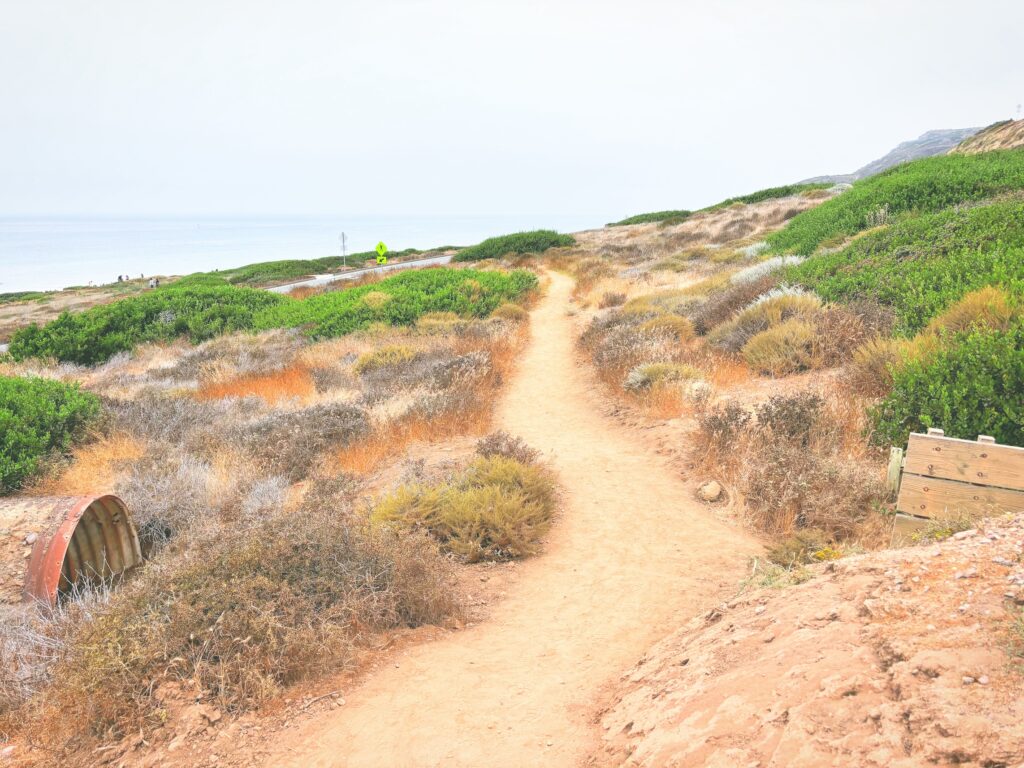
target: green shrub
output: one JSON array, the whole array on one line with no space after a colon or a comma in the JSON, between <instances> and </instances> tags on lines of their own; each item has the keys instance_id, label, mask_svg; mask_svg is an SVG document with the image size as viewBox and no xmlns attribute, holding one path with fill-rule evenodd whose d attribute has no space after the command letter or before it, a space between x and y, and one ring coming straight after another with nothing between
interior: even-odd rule
<instances>
[{"instance_id":1,"label":"green shrub","mask_svg":"<svg viewBox=\"0 0 1024 768\"><path fill-rule=\"evenodd\" d=\"M664 211L652 212L631 216L619 221L607 224L609 227L630 225L646 223L663 222L671 220L676 223L680 223L692 215L692 212L687 210L666 210Z\"/></svg>"},{"instance_id":2,"label":"green shrub","mask_svg":"<svg viewBox=\"0 0 1024 768\"><path fill-rule=\"evenodd\" d=\"M1000 443L1024 447L1024 322L1019 322L1007 332L980 330L947 336L927 355L909 358L895 373L892 391L871 413L875 429L874 440L880 444L904 445L910 432L922 432L931 427L942 428L948 436L972 440L981 434L991 435Z\"/></svg>"},{"instance_id":3,"label":"green shrub","mask_svg":"<svg viewBox=\"0 0 1024 768\"><path fill-rule=\"evenodd\" d=\"M547 470L496 454L472 462L464 473L438 485L408 485L400 487L378 503L373 512L372 519L410 529L424 529L438 540L443 549L471 562L519 557L535 553L550 524L555 507L555 485Z\"/></svg>"},{"instance_id":4,"label":"green shrub","mask_svg":"<svg viewBox=\"0 0 1024 768\"><path fill-rule=\"evenodd\" d=\"M410 325L429 312L453 312L466 317L486 317L503 302L518 298L536 286L536 276L526 271L503 272L456 269L433 269L403 272L375 284L317 295L302 301L260 290L226 285L221 278L201 274L151 292L73 314L67 312L43 327L32 325L15 333L9 349L13 358L48 357L84 364L94 364L144 342L167 341L184 336L197 343L231 331L302 327L314 338L335 337L379 323L387 325Z\"/></svg>"},{"instance_id":5,"label":"green shrub","mask_svg":"<svg viewBox=\"0 0 1024 768\"><path fill-rule=\"evenodd\" d=\"M540 253L554 247L573 246L576 239L570 235L564 235L551 230L536 230L489 238L476 245L458 251L452 260L460 262L473 261L491 258L499 258L508 254Z\"/></svg>"},{"instance_id":6,"label":"green shrub","mask_svg":"<svg viewBox=\"0 0 1024 768\"><path fill-rule=\"evenodd\" d=\"M185 335L195 344L221 334L251 328L257 312L290 301L265 291L199 282L177 284L76 313L64 312L55 320L41 327L34 324L14 333L9 352L17 360L33 357L50 357L81 364L92 364L106 360L118 352L127 351L144 342L166 341Z\"/></svg>"},{"instance_id":7,"label":"green shrub","mask_svg":"<svg viewBox=\"0 0 1024 768\"><path fill-rule=\"evenodd\" d=\"M219 277L234 285L260 285L297 279L311 275L335 270L346 265L359 267L363 262L375 260L377 255L374 251L349 254L344 258L340 256L329 256L316 259L299 260L295 259L261 262L211 273L199 273L193 277ZM416 255L424 252L411 248L400 251L392 251L387 254L390 259Z\"/></svg>"},{"instance_id":8,"label":"green shrub","mask_svg":"<svg viewBox=\"0 0 1024 768\"><path fill-rule=\"evenodd\" d=\"M504 302L519 298L537 285L537 278L532 273L520 270L510 272L439 268L404 272L371 285L317 295L301 300L289 300L269 307L254 319L253 327L258 330L286 327L303 327L313 338L331 338L365 328L374 323L399 326L412 325L422 316L438 312L453 312L462 317L486 317ZM389 295L391 300L368 303L363 298L369 293Z\"/></svg>"},{"instance_id":9,"label":"green shrub","mask_svg":"<svg viewBox=\"0 0 1024 768\"><path fill-rule=\"evenodd\" d=\"M859 238L839 252L817 255L787 270L787 278L810 288L827 300L848 302L867 298L894 309L897 319L897 331L909 335L926 326L929 320L955 303L967 293L994 284L1017 296L1024 296L1024 200L1009 200L965 209L952 209L911 218Z\"/></svg>"},{"instance_id":10,"label":"green shrub","mask_svg":"<svg viewBox=\"0 0 1024 768\"><path fill-rule=\"evenodd\" d=\"M922 159L899 165L882 173L856 182L851 189L813 209L800 213L785 228L766 239L774 251L810 255L824 241L850 236L881 222L875 215L884 210L888 219L910 212L921 213L934 212L960 203L983 200L1005 192L1024 188L1024 150L1017 149L972 155L948 155Z\"/></svg>"},{"instance_id":11,"label":"green shrub","mask_svg":"<svg viewBox=\"0 0 1024 768\"><path fill-rule=\"evenodd\" d=\"M90 422L98 415L100 408L98 399L94 396L80 391L77 386L49 380L34 378L0 377L0 493L8 493L15 490L36 471L41 460L52 453L68 451L74 441L81 438Z\"/></svg>"}]
</instances>

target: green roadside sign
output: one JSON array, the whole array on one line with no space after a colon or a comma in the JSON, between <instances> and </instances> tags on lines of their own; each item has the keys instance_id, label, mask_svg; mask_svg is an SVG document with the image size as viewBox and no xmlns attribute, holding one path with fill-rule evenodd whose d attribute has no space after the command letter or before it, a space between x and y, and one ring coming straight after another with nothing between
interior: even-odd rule
<instances>
[{"instance_id":1,"label":"green roadside sign","mask_svg":"<svg viewBox=\"0 0 1024 768\"><path fill-rule=\"evenodd\" d=\"M388 251L387 246L381 241L376 245L377 260L376 258L377 263L382 265L387 263L387 257L386 255Z\"/></svg>"}]
</instances>

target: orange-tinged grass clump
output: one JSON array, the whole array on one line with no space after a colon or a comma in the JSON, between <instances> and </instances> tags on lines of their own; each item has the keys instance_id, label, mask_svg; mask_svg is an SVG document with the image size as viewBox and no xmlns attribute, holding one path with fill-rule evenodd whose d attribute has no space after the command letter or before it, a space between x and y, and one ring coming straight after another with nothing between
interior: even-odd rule
<instances>
[{"instance_id":1,"label":"orange-tinged grass clump","mask_svg":"<svg viewBox=\"0 0 1024 768\"><path fill-rule=\"evenodd\" d=\"M125 435L112 435L76 449L69 467L63 473L44 477L32 487L31 493L38 495L88 495L112 490L116 484L121 467L126 462L141 458L145 452L145 443Z\"/></svg>"},{"instance_id":2,"label":"orange-tinged grass clump","mask_svg":"<svg viewBox=\"0 0 1024 768\"><path fill-rule=\"evenodd\" d=\"M287 295L294 299L305 299L322 292L322 290L319 286L300 285L290 290Z\"/></svg>"},{"instance_id":3,"label":"orange-tinged grass clump","mask_svg":"<svg viewBox=\"0 0 1024 768\"><path fill-rule=\"evenodd\" d=\"M490 429L492 414L492 393L498 389L513 367L516 354L527 334L525 325L520 323L512 334L493 341L485 347L491 356L491 373L476 383L476 397L472 399L476 407L430 419L416 415L406 415L379 425L367 437L345 447L337 455L337 463L340 470L359 474L370 473L402 454L406 447L414 443L444 440L459 435L483 435ZM479 343L469 337L453 340L453 352L463 354L480 349Z\"/></svg>"},{"instance_id":4,"label":"orange-tinged grass clump","mask_svg":"<svg viewBox=\"0 0 1024 768\"><path fill-rule=\"evenodd\" d=\"M295 398L306 400L315 394L315 385L308 367L300 364L295 364L267 374L252 374L205 385L196 392L196 397L201 400L213 400L231 397L260 397L269 404L273 405Z\"/></svg>"},{"instance_id":5,"label":"orange-tinged grass clump","mask_svg":"<svg viewBox=\"0 0 1024 768\"><path fill-rule=\"evenodd\" d=\"M337 455L337 464L342 471L360 474L371 473L401 455L408 446L414 443L439 441L459 435L473 434L482 435L489 429L491 417L489 408L484 405L474 411L455 414L447 418L430 420L420 417L399 418L374 431L366 438L343 448Z\"/></svg>"}]
</instances>

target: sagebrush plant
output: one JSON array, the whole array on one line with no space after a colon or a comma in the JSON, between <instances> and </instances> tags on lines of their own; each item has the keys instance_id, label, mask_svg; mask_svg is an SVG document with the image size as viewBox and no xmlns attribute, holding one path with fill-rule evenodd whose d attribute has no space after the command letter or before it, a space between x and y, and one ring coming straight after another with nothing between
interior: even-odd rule
<instances>
[{"instance_id":1,"label":"sagebrush plant","mask_svg":"<svg viewBox=\"0 0 1024 768\"><path fill-rule=\"evenodd\" d=\"M492 318L507 320L517 323L527 322L529 315L526 309L519 305L509 302L505 302L497 307L491 314Z\"/></svg>"},{"instance_id":2,"label":"sagebrush plant","mask_svg":"<svg viewBox=\"0 0 1024 768\"><path fill-rule=\"evenodd\" d=\"M811 319L816 335L813 346L812 363L815 368L840 366L847 364L856 350L868 340L873 333L860 313L843 305L825 305L821 311L813 314Z\"/></svg>"},{"instance_id":3,"label":"sagebrush plant","mask_svg":"<svg viewBox=\"0 0 1024 768\"><path fill-rule=\"evenodd\" d=\"M608 292L603 293L598 302L598 308L606 308L620 306L626 302L626 295L621 292L608 291Z\"/></svg>"},{"instance_id":4,"label":"sagebrush plant","mask_svg":"<svg viewBox=\"0 0 1024 768\"><path fill-rule=\"evenodd\" d=\"M737 352L744 348L754 336L788 321L807 320L821 310L822 302L815 294L789 286L779 286L759 296L741 310L730 320L712 329L708 336L708 341L715 346L731 352Z\"/></svg>"},{"instance_id":5,"label":"sagebrush plant","mask_svg":"<svg viewBox=\"0 0 1024 768\"><path fill-rule=\"evenodd\" d=\"M796 266L804 261L804 257L794 256L774 256L738 271L730 276L730 281L733 285L737 285L756 282L765 276L778 271L787 266Z\"/></svg>"},{"instance_id":6,"label":"sagebrush plant","mask_svg":"<svg viewBox=\"0 0 1024 768\"><path fill-rule=\"evenodd\" d=\"M731 319L735 314L755 300L778 286L779 278L772 273L748 282L744 282L734 285L728 284L710 293L706 298L690 307L686 314L694 324L695 332L703 337L715 327L721 325Z\"/></svg>"},{"instance_id":7,"label":"sagebrush plant","mask_svg":"<svg viewBox=\"0 0 1024 768\"><path fill-rule=\"evenodd\" d=\"M414 484L401 486L378 502L372 512L372 520L408 530L425 530L435 538L443 549L469 562L515 558L535 553L548 529L555 510L555 488L553 480L545 468L494 453L475 460L462 472L435 485Z\"/></svg>"},{"instance_id":8,"label":"sagebrush plant","mask_svg":"<svg viewBox=\"0 0 1024 768\"><path fill-rule=\"evenodd\" d=\"M43 379L0 376L0 495L15 491L39 469L41 462L55 454L67 453L75 442L85 437L90 424L94 422L100 411L100 402L94 395L81 391L77 385Z\"/></svg>"},{"instance_id":9,"label":"sagebrush plant","mask_svg":"<svg viewBox=\"0 0 1024 768\"><path fill-rule=\"evenodd\" d=\"M521 438L512 435L502 430L498 430L477 441L475 449L477 454L485 458L499 456L514 460L525 465L534 464L540 456L540 452L530 446Z\"/></svg>"},{"instance_id":10,"label":"sagebrush plant","mask_svg":"<svg viewBox=\"0 0 1024 768\"><path fill-rule=\"evenodd\" d=\"M624 390L635 393L643 392L662 384L674 383L697 380L702 378L702 372L690 365L670 363L648 363L634 368L627 374L622 384Z\"/></svg>"}]
</instances>

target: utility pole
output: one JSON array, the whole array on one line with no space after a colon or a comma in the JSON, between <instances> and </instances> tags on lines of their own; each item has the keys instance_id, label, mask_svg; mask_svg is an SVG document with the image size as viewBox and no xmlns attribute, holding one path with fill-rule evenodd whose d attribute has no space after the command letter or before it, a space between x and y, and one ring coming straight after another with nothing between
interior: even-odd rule
<instances>
[{"instance_id":1,"label":"utility pole","mask_svg":"<svg viewBox=\"0 0 1024 768\"><path fill-rule=\"evenodd\" d=\"M346 233L342 232L339 238L341 245L341 250L343 258L343 266L347 268L347 250L346 252L347 238Z\"/></svg>"}]
</instances>

